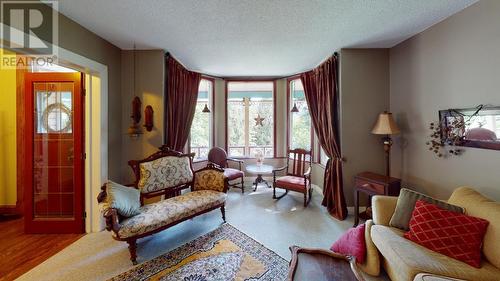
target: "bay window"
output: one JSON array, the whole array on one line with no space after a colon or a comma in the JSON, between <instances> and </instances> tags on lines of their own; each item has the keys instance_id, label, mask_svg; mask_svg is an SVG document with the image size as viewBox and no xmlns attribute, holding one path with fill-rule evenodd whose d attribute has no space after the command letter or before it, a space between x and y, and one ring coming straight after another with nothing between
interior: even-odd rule
<instances>
[{"instance_id":1,"label":"bay window","mask_svg":"<svg viewBox=\"0 0 500 281\"><path fill-rule=\"evenodd\" d=\"M288 103L289 107L288 116L289 125L288 123L289 136L288 143L290 149L303 148L301 149L311 150L312 146L312 129L308 106L306 101L302 84L300 79L288 80Z\"/></svg>"},{"instance_id":2,"label":"bay window","mask_svg":"<svg viewBox=\"0 0 500 281\"><path fill-rule=\"evenodd\" d=\"M274 157L274 81L259 82L255 81L228 81L227 86L226 103L227 109L226 116L228 155L234 157L254 157L258 154L262 153L265 157Z\"/></svg>"},{"instance_id":3,"label":"bay window","mask_svg":"<svg viewBox=\"0 0 500 281\"><path fill-rule=\"evenodd\" d=\"M209 149L213 146L213 113L214 109L212 106L214 83L215 81L203 78L200 82L198 92L198 96L195 113L190 132L189 145L189 149L191 153L195 153L195 159L207 159Z\"/></svg>"}]
</instances>

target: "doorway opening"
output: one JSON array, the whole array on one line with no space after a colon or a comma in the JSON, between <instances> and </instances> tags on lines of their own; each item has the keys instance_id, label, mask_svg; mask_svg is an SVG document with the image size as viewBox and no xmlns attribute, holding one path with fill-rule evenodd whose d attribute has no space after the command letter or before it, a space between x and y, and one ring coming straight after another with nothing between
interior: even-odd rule
<instances>
[{"instance_id":1,"label":"doorway opening","mask_svg":"<svg viewBox=\"0 0 500 281\"><path fill-rule=\"evenodd\" d=\"M57 74L70 75L81 75L80 83L86 90L87 95L80 100L83 106L81 110L82 120L82 153L87 159L82 164L82 195L81 217L84 225L78 233L98 231L101 223L95 213L98 212L97 204L92 201L93 195L98 193L103 179L107 177L107 159L106 150L103 146L107 138L105 132L101 130L107 127L106 120L106 113L101 110L107 106L107 67L65 50L61 49L61 64L48 67L36 67L12 69L0 69L0 75L3 88L0 109L0 121L2 125L0 131L2 139L0 162L0 198L0 214L23 216L27 207L25 197L25 182L27 178L26 168L24 163L26 146L24 141L27 136L23 130L26 124L25 100L25 75L53 75ZM62 203L45 207L41 203L37 205L42 209L46 208L48 212L55 208L59 210L64 215L69 207L61 197L70 197L70 194L53 194L49 197ZM68 191L67 179L59 174L55 177L49 176L49 171L41 172L38 168L37 179L46 178L51 180L58 177L61 182L57 184L56 190L62 187L64 191ZM51 114L46 114L45 121L57 122L56 112L61 112L62 121L67 116L62 109L68 109L68 106L57 108L55 104L48 109L53 109ZM44 197L47 203L49 192L42 196L39 192L37 199ZM98 161L97 165L92 165L91 161ZM12 52L13 56L23 56ZM62 124L54 123L52 125L60 126ZM69 170L69 167L62 167L64 169ZM9 50L3 50L5 54ZM35 125L34 120L30 124ZM36 203L30 201L30 205ZM67 98L60 96L63 100ZM50 191L54 191L53 186Z\"/></svg>"}]
</instances>

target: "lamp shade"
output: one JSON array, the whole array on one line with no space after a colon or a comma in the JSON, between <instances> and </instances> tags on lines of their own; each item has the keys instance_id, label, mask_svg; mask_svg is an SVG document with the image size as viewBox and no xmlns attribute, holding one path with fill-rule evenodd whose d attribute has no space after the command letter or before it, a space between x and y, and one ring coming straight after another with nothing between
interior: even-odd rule
<instances>
[{"instance_id":1,"label":"lamp shade","mask_svg":"<svg viewBox=\"0 0 500 281\"><path fill-rule=\"evenodd\" d=\"M375 125L372 130L372 134L389 135L396 134L400 133L400 130L397 125L393 118L392 113L386 112L384 112L379 114L378 119Z\"/></svg>"}]
</instances>

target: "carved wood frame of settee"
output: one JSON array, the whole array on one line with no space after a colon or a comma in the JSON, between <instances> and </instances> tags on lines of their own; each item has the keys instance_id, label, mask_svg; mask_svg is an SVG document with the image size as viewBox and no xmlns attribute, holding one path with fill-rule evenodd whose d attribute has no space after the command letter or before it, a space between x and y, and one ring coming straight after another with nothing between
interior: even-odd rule
<instances>
[{"instance_id":1,"label":"carved wood frame of settee","mask_svg":"<svg viewBox=\"0 0 500 281\"><path fill-rule=\"evenodd\" d=\"M179 220L142 234L136 236L124 238L120 238L118 234L121 227L120 221L125 218L118 214L117 210L113 208L107 209L103 214L106 225L106 230L114 232L113 239L120 241L125 241L129 244L130 259L135 266L137 263L137 239L145 237L160 232L177 224L213 210L220 208L223 221L226 222L225 215L225 204L224 202ZM144 205L144 198L149 198L164 195L166 199L180 195L182 190L188 188L192 189L194 181L196 175L192 167L192 161L194 154L185 154L170 149L164 145L159 149L161 150L142 160L130 160L128 163L132 168L136 177L134 184L129 184L128 186L138 188L138 184L140 177L140 170L139 168L141 163L153 161L166 156L183 157L189 157L190 161L190 168L193 173L193 179L191 182L149 193L141 193L140 197L141 201L141 206ZM106 199L106 184L102 186L97 199L100 204ZM196 172L208 169L214 169L223 173L223 169L210 165ZM224 193L226 193L228 189L227 181L225 180Z\"/></svg>"}]
</instances>

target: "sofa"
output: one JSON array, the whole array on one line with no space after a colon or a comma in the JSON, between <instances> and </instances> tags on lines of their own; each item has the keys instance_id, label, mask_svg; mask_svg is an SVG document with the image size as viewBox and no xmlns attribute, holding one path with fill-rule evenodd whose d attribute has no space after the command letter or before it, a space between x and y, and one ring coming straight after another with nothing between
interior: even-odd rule
<instances>
[{"instance_id":1,"label":"sofa","mask_svg":"<svg viewBox=\"0 0 500 281\"><path fill-rule=\"evenodd\" d=\"M384 268L391 280L396 281L419 280L446 280L444 279L437 279L439 275L443 278L453 278L461 280L488 281L500 280L500 203L487 198L471 188L462 187L455 190L447 202L464 208L465 214L485 219L490 221L483 242L481 268L476 268L467 264L428 249L404 238L404 231L400 229L389 226L389 222L394 212L398 198L387 196L373 196L372 201L373 220L367 221L365 237L367 248L367 262L360 266L367 273L371 275L378 275L381 266ZM429 279L429 276L435 276L435 279ZM425 272L426 279L421 278Z\"/></svg>"},{"instance_id":2,"label":"sofa","mask_svg":"<svg viewBox=\"0 0 500 281\"><path fill-rule=\"evenodd\" d=\"M193 173L191 162L191 155L174 151L162 146L159 151L145 159L129 162L136 175L136 182L131 186L140 190L140 207L137 215L129 217L121 216L118 210L111 207L108 201L107 187L108 183L102 187L102 191L97 198L106 223L106 230L111 231L113 239L129 243L130 259L133 264L137 264L137 256L136 252L138 239L159 232L184 221L216 209L221 209L222 219L225 223L225 208L226 194L228 187L226 178L222 169L213 165L210 165ZM144 199L163 195L166 199L149 204L144 204ZM192 191L180 194L182 190L187 188Z\"/></svg>"}]
</instances>

